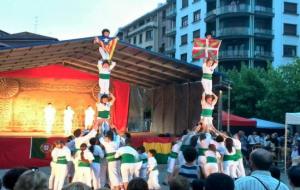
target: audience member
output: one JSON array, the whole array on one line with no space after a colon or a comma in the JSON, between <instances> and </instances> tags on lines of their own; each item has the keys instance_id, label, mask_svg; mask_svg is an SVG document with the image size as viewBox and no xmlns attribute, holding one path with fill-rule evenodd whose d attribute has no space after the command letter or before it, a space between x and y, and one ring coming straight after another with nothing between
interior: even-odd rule
<instances>
[{"instance_id":1,"label":"audience member","mask_svg":"<svg viewBox=\"0 0 300 190\"><path fill-rule=\"evenodd\" d=\"M190 188L190 183L187 178L181 176L177 176L173 178L172 178L169 183L169 190L189 190Z\"/></svg>"},{"instance_id":2,"label":"audience member","mask_svg":"<svg viewBox=\"0 0 300 190\"><path fill-rule=\"evenodd\" d=\"M214 173L210 175L206 180L205 186L205 190L234 190L234 183L233 179L229 176L225 174L221 173Z\"/></svg>"},{"instance_id":3,"label":"audience member","mask_svg":"<svg viewBox=\"0 0 300 190\"><path fill-rule=\"evenodd\" d=\"M15 185L15 184L20 176L26 171L29 169L27 168L15 168L13 169L12 169L6 172L3 177L2 182L3 180L3 187L8 190L13 190Z\"/></svg>"},{"instance_id":4,"label":"audience member","mask_svg":"<svg viewBox=\"0 0 300 190\"><path fill-rule=\"evenodd\" d=\"M200 179L196 180L194 180L191 185L192 189L193 190L204 190L205 185L205 181Z\"/></svg>"},{"instance_id":5,"label":"audience member","mask_svg":"<svg viewBox=\"0 0 300 190\"><path fill-rule=\"evenodd\" d=\"M87 185L81 182L74 182L72 183L71 183L63 187L62 190L92 190L91 187L90 187Z\"/></svg>"},{"instance_id":6,"label":"audience member","mask_svg":"<svg viewBox=\"0 0 300 190\"><path fill-rule=\"evenodd\" d=\"M142 178L135 178L131 180L128 184L127 190L147 190L149 189L148 186L147 182Z\"/></svg>"},{"instance_id":7,"label":"audience member","mask_svg":"<svg viewBox=\"0 0 300 190\"><path fill-rule=\"evenodd\" d=\"M272 177L278 180L280 180L281 172L280 174L280 169L278 167L274 166L272 166L272 168L271 166L269 170L270 172Z\"/></svg>"},{"instance_id":8,"label":"audience member","mask_svg":"<svg viewBox=\"0 0 300 190\"><path fill-rule=\"evenodd\" d=\"M300 190L300 166L292 166L288 171L288 176L290 185L292 188L292 190Z\"/></svg>"},{"instance_id":9,"label":"audience member","mask_svg":"<svg viewBox=\"0 0 300 190\"><path fill-rule=\"evenodd\" d=\"M248 176L240 178L235 181L235 188L239 190L264 190L268 189L273 190L288 190L288 187L284 184L282 183L278 180L272 177L269 171L272 164L273 158L272 154L268 151L264 149L259 148L254 150L253 150L251 154L250 155L250 161L249 159L251 169L252 171L251 176Z\"/></svg>"},{"instance_id":10,"label":"audience member","mask_svg":"<svg viewBox=\"0 0 300 190\"><path fill-rule=\"evenodd\" d=\"M48 190L48 178L44 173L39 171L27 170L21 175L20 176L15 185L14 190Z\"/></svg>"}]
</instances>

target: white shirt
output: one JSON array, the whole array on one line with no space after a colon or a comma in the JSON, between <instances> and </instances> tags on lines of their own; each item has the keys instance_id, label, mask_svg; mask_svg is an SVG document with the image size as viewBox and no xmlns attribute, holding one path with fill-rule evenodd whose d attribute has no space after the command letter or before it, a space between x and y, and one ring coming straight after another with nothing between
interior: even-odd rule
<instances>
[{"instance_id":1,"label":"white shirt","mask_svg":"<svg viewBox=\"0 0 300 190\"><path fill-rule=\"evenodd\" d=\"M71 161L71 152L69 148L65 146L62 148L54 148L51 153L52 160L55 162L56 162L58 157L63 157L63 156L65 157L67 161Z\"/></svg>"},{"instance_id":2,"label":"white shirt","mask_svg":"<svg viewBox=\"0 0 300 190\"><path fill-rule=\"evenodd\" d=\"M97 103L96 105L98 113L100 111L110 111L111 105L109 102L105 104L101 103Z\"/></svg>"},{"instance_id":3,"label":"white shirt","mask_svg":"<svg viewBox=\"0 0 300 190\"><path fill-rule=\"evenodd\" d=\"M155 158L156 157L149 157L148 160L148 170L149 172L153 170L153 169L157 167L157 162Z\"/></svg>"},{"instance_id":4,"label":"white shirt","mask_svg":"<svg viewBox=\"0 0 300 190\"><path fill-rule=\"evenodd\" d=\"M94 159L94 157L92 153L87 149L83 152L85 153L83 154L85 159L89 161L91 163ZM81 159L81 150L80 150L76 152L75 157L75 162L78 163Z\"/></svg>"},{"instance_id":5,"label":"white shirt","mask_svg":"<svg viewBox=\"0 0 300 190\"><path fill-rule=\"evenodd\" d=\"M110 66L107 68L103 68L102 65L103 61L101 60L99 60L98 63L98 69L100 74L110 74L111 70L116 66L116 62L112 61Z\"/></svg>"},{"instance_id":6,"label":"white shirt","mask_svg":"<svg viewBox=\"0 0 300 190\"><path fill-rule=\"evenodd\" d=\"M82 143L87 143L85 144L89 145L89 140L94 137L96 136L97 132L96 130L92 129L87 135L78 137L74 139L75 143L75 147L76 149L80 149L80 147Z\"/></svg>"},{"instance_id":7,"label":"white shirt","mask_svg":"<svg viewBox=\"0 0 300 190\"><path fill-rule=\"evenodd\" d=\"M203 63L202 69L203 71L203 73L209 74L213 74L214 73L214 69L218 66L217 65L216 63L209 67L205 64L207 63Z\"/></svg>"},{"instance_id":8,"label":"white shirt","mask_svg":"<svg viewBox=\"0 0 300 190\"><path fill-rule=\"evenodd\" d=\"M112 141L108 142L106 141L102 138L101 137L100 141L103 146L104 146L106 154L107 153L113 153L117 151L119 147L118 146L116 142Z\"/></svg>"},{"instance_id":9,"label":"white shirt","mask_svg":"<svg viewBox=\"0 0 300 190\"><path fill-rule=\"evenodd\" d=\"M235 182L235 190L265 190L264 186L256 179L250 176L246 176L238 179ZM269 171L266 171L259 170L252 172L251 175L256 177L261 180L264 184L265 186L271 190L275 190L279 182L278 180L272 177ZM278 190L289 190L289 189L285 184L281 182L279 187Z\"/></svg>"},{"instance_id":10,"label":"white shirt","mask_svg":"<svg viewBox=\"0 0 300 190\"><path fill-rule=\"evenodd\" d=\"M121 147L116 151L115 158L119 158L120 157L124 154L129 154L134 156L136 161L139 161L139 155L137 151L133 148L130 146L124 146L122 147Z\"/></svg>"},{"instance_id":11,"label":"white shirt","mask_svg":"<svg viewBox=\"0 0 300 190\"><path fill-rule=\"evenodd\" d=\"M172 146L172 152L177 153L181 152L180 151L180 150L182 143L180 140L179 142L178 142Z\"/></svg>"}]
</instances>

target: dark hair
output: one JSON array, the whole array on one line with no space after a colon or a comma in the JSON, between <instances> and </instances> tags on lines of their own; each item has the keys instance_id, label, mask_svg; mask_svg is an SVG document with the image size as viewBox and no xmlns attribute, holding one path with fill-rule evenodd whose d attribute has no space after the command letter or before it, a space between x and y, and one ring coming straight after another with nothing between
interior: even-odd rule
<instances>
[{"instance_id":1,"label":"dark hair","mask_svg":"<svg viewBox=\"0 0 300 190\"><path fill-rule=\"evenodd\" d=\"M137 151L142 152L140 153L145 153L145 147L143 146L139 146L137 149Z\"/></svg>"},{"instance_id":2,"label":"dark hair","mask_svg":"<svg viewBox=\"0 0 300 190\"><path fill-rule=\"evenodd\" d=\"M221 173L214 173L210 175L209 175L206 180L205 186L205 190L234 190L234 183L233 179L229 176L225 174Z\"/></svg>"},{"instance_id":3,"label":"dark hair","mask_svg":"<svg viewBox=\"0 0 300 190\"><path fill-rule=\"evenodd\" d=\"M205 185L205 184L204 180L198 179L194 180L193 180L191 184L192 190L203 190Z\"/></svg>"},{"instance_id":4,"label":"dark hair","mask_svg":"<svg viewBox=\"0 0 300 190\"><path fill-rule=\"evenodd\" d=\"M221 143L219 142L224 142L224 137L222 135L218 135L215 140L217 141L215 142Z\"/></svg>"},{"instance_id":5,"label":"dark hair","mask_svg":"<svg viewBox=\"0 0 300 190\"><path fill-rule=\"evenodd\" d=\"M103 36L105 32L106 32L110 33L109 29L106 28L102 30L102 34Z\"/></svg>"},{"instance_id":6,"label":"dark hair","mask_svg":"<svg viewBox=\"0 0 300 190\"><path fill-rule=\"evenodd\" d=\"M256 148L258 149L253 150L250 155L250 160L255 167L259 170L266 170L268 171L272 165L273 159L273 158L272 154L268 151L264 149L260 148Z\"/></svg>"},{"instance_id":7,"label":"dark hair","mask_svg":"<svg viewBox=\"0 0 300 190\"><path fill-rule=\"evenodd\" d=\"M105 98L109 98L107 94L103 94L101 97L101 100Z\"/></svg>"},{"instance_id":8,"label":"dark hair","mask_svg":"<svg viewBox=\"0 0 300 190\"><path fill-rule=\"evenodd\" d=\"M113 141L114 134L113 133L110 129L106 134L105 137L106 137L112 141Z\"/></svg>"},{"instance_id":9,"label":"dark hair","mask_svg":"<svg viewBox=\"0 0 300 190\"><path fill-rule=\"evenodd\" d=\"M209 144L208 149L212 151L216 152L216 146L213 144Z\"/></svg>"},{"instance_id":10,"label":"dark hair","mask_svg":"<svg viewBox=\"0 0 300 190\"><path fill-rule=\"evenodd\" d=\"M73 140L75 138L73 137L75 136L71 135L67 137L67 142L69 142ZM74 132L75 134L75 131Z\"/></svg>"},{"instance_id":11,"label":"dark hair","mask_svg":"<svg viewBox=\"0 0 300 190\"><path fill-rule=\"evenodd\" d=\"M189 190L190 188L190 184L187 178L184 177L179 175L180 176L177 176L170 180L169 185L170 186L169 190Z\"/></svg>"},{"instance_id":12,"label":"dark hair","mask_svg":"<svg viewBox=\"0 0 300 190\"><path fill-rule=\"evenodd\" d=\"M147 190L149 189L148 186L147 182L142 178L135 178L131 180L128 184L127 190Z\"/></svg>"},{"instance_id":13,"label":"dark hair","mask_svg":"<svg viewBox=\"0 0 300 190\"><path fill-rule=\"evenodd\" d=\"M75 137L79 137L80 136L82 132L81 129L76 129L73 133Z\"/></svg>"},{"instance_id":14,"label":"dark hair","mask_svg":"<svg viewBox=\"0 0 300 190\"><path fill-rule=\"evenodd\" d=\"M151 149L148 151L153 155L151 156L155 156L157 152L155 151L157 150Z\"/></svg>"},{"instance_id":15,"label":"dark hair","mask_svg":"<svg viewBox=\"0 0 300 190\"><path fill-rule=\"evenodd\" d=\"M97 139L94 137L90 139L89 142L91 146L90 145L89 150L92 152L90 153L94 153L94 146L96 145Z\"/></svg>"},{"instance_id":16,"label":"dark hair","mask_svg":"<svg viewBox=\"0 0 300 190\"><path fill-rule=\"evenodd\" d=\"M197 146L199 136L197 135L195 135L191 137L190 142L190 146L195 147L196 147L196 144Z\"/></svg>"},{"instance_id":17,"label":"dark hair","mask_svg":"<svg viewBox=\"0 0 300 190\"><path fill-rule=\"evenodd\" d=\"M110 64L108 60L104 59L106 60L103 60L102 65L105 64Z\"/></svg>"},{"instance_id":18,"label":"dark hair","mask_svg":"<svg viewBox=\"0 0 300 190\"><path fill-rule=\"evenodd\" d=\"M124 134L127 139L130 139L131 138L131 134L127 132L124 133Z\"/></svg>"},{"instance_id":19,"label":"dark hair","mask_svg":"<svg viewBox=\"0 0 300 190\"><path fill-rule=\"evenodd\" d=\"M272 168L271 166L269 170L270 172L272 177L276 178L276 179L280 180L281 172L280 174L280 169L278 167L272 166Z\"/></svg>"},{"instance_id":20,"label":"dark hair","mask_svg":"<svg viewBox=\"0 0 300 190\"><path fill-rule=\"evenodd\" d=\"M200 141L206 139L206 134L204 133L200 133L199 137Z\"/></svg>"},{"instance_id":21,"label":"dark hair","mask_svg":"<svg viewBox=\"0 0 300 190\"><path fill-rule=\"evenodd\" d=\"M6 189L13 190L16 183L18 179L24 172L28 170L28 168L15 168L10 170L5 173L2 180L3 180L3 185Z\"/></svg>"},{"instance_id":22,"label":"dark hair","mask_svg":"<svg viewBox=\"0 0 300 190\"><path fill-rule=\"evenodd\" d=\"M226 138L225 141L225 146L229 153L231 153L233 150L233 140L230 138Z\"/></svg>"},{"instance_id":23,"label":"dark hair","mask_svg":"<svg viewBox=\"0 0 300 190\"><path fill-rule=\"evenodd\" d=\"M300 187L300 167L299 165L297 166L293 166L290 168L289 169L287 173L288 175L288 177L291 183L294 187Z\"/></svg>"},{"instance_id":24,"label":"dark hair","mask_svg":"<svg viewBox=\"0 0 300 190\"><path fill-rule=\"evenodd\" d=\"M182 136L189 134L188 133L188 129L184 129L182 132Z\"/></svg>"},{"instance_id":25,"label":"dark hair","mask_svg":"<svg viewBox=\"0 0 300 190\"><path fill-rule=\"evenodd\" d=\"M86 143L82 143L80 146L80 148L83 147L87 148L87 144Z\"/></svg>"},{"instance_id":26,"label":"dark hair","mask_svg":"<svg viewBox=\"0 0 300 190\"><path fill-rule=\"evenodd\" d=\"M188 163L195 161L197 156L197 152L195 148L191 146L187 146L187 147L183 152L184 160L185 158L186 162L190 162Z\"/></svg>"},{"instance_id":27,"label":"dark hair","mask_svg":"<svg viewBox=\"0 0 300 190\"><path fill-rule=\"evenodd\" d=\"M212 35L212 33L207 31L206 33L205 31L205 37L209 36L207 35Z\"/></svg>"}]
</instances>

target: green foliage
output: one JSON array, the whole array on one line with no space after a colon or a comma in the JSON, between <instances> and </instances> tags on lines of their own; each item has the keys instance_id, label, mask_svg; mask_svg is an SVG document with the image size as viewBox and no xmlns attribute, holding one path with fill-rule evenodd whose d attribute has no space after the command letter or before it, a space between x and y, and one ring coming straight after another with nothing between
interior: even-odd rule
<instances>
[{"instance_id":1,"label":"green foliage","mask_svg":"<svg viewBox=\"0 0 300 190\"><path fill-rule=\"evenodd\" d=\"M286 112L300 112L300 60L296 60L295 63L282 66L278 68L268 67L267 69L257 68L248 68L243 66L239 72L236 69L225 72L228 77L232 82L231 99L231 111L232 113L246 117L254 117L281 122L284 122L284 117ZM225 95L224 105L225 109L227 106L227 98Z\"/></svg>"}]
</instances>

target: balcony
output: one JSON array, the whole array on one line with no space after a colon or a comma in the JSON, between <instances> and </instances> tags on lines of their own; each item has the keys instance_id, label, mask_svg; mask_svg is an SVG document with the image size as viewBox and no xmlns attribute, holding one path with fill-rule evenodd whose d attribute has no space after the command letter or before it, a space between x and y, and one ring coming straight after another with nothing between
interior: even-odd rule
<instances>
[{"instance_id":1,"label":"balcony","mask_svg":"<svg viewBox=\"0 0 300 190\"><path fill-rule=\"evenodd\" d=\"M215 19L216 15L216 9L212 10L208 12L207 13L205 18L205 22L208 22Z\"/></svg>"},{"instance_id":2,"label":"balcony","mask_svg":"<svg viewBox=\"0 0 300 190\"><path fill-rule=\"evenodd\" d=\"M254 53L254 57L258 59L264 59L262 60L269 59L273 59L273 52L265 51L255 51Z\"/></svg>"},{"instance_id":3,"label":"balcony","mask_svg":"<svg viewBox=\"0 0 300 190\"><path fill-rule=\"evenodd\" d=\"M257 5L258 6L255 6L254 10L256 15L269 16L273 17L274 16L274 12L273 8L261 6Z\"/></svg>"},{"instance_id":4,"label":"balcony","mask_svg":"<svg viewBox=\"0 0 300 190\"><path fill-rule=\"evenodd\" d=\"M157 27L156 22L152 21L151 21L147 23L146 23L143 25L133 30L128 32L128 36L131 36L141 31L145 30L149 28L155 28Z\"/></svg>"},{"instance_id":5,"label":"balcony","mask_svg":"<svg viewBox=\"0 0 300 190\"><path fill-rule=\"evenodd\" d=\"M219 59L248 59L250 58L250 54L249 50L223 50L219 52Z\"/></svg>"},{"instance_id":6,"label":"balcony","mask_svg":"<svg viewBox=\"0 0 300 190\"><path fill-rule=\"evenodd\" d=\"M176 35L176 29L174 26L173 28L167 29L165 35L168 36L172 36Z\"/></svg>"},{"instance_id":7,"label":"balcony","mask_svg":"<svg viewBox=\"0 0 300 190\"><path fill-rule=\"evenodd\" d=\"M175 49L176 51L175 46L176 45L171 45L167 47L166 46L165 53L170 54L171 53L175 53Z\"/></svg>"},{"instance_id":8,"label":"balcony","mask_svg":"<svg viewBox=\"0 0 300 190\"><path fill-rule=\"evenodd\" d=\"M274 36L273 34L273 30L260 28L255 28L254 30L254 34L255 36L260 37L273 38Z\"/></svg>"},{"instance_id":9,"label":"balcony","mask_svg":"<svg viewBox=\"0 0 300 190\"><path fill-rule=\"evenodd\" d=\"M238 5L233 5L235 6L230 5L221 7L217 9L217 15L230 14L240 15L245 13L247 14L252 13L251 10L251 9L250 5L245 4L242 4Z\"/></svg>"},{"instance_id":10,"label":"balcony","mask_svg":"<svg viewBox=\"0 0 300 190\"><path fill-rule=\"evenodd\" d=\"M175 17L176 17L176 8L175 8L168 10L166 13L166 18L171 19Z\"/></svg>"},{"instance_id":11,"label":"balcony","mask_svg":"<svg viewBox=\"0 0 300 190\"><path fill-rule=\"evenodd\" d=\"M251 35L251 32L249 27L230 27L226 28L221 28L217 33L217 37L222 37L220 36L228 37L232 37L237 38L239 36L247 36Z\"/></svg>"}]
</instances>

